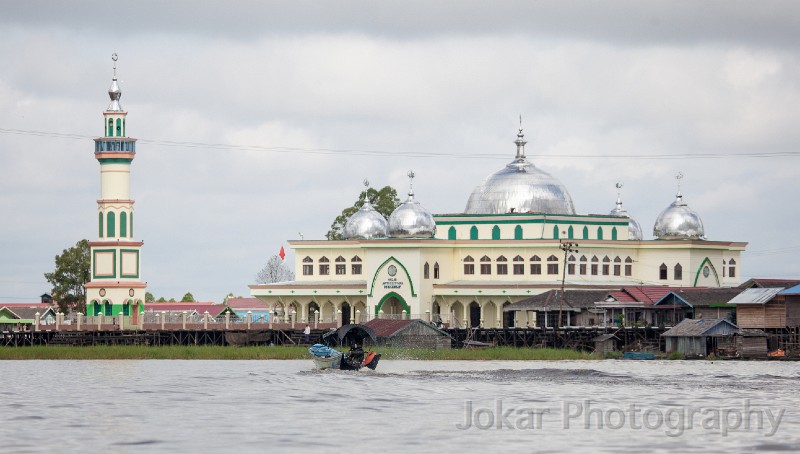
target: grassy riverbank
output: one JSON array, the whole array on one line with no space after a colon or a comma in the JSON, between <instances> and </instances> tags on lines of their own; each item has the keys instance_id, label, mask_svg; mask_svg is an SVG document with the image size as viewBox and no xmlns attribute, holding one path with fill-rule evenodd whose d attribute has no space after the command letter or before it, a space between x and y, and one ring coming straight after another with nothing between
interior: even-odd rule
<instances>
[{"instance_id":1,"label":"grassy riverbank","mask_svg":"<svg viewBox=\"0 0 800 454\"><path fill-rule=\"evenodd\" d=\"M160 347L138 346L106 346L84 347L52 346L35 346L33 347L0 347L0 360L127 360L150 359L196 360L276 360L309 359L307 347L228 347L206 346L168 346ZM565 349L540 349L505 347L495 347L476 350L453 349L439 350L417 349L376 348L385 360L577 360L600 359L588 353Z\"/></svg>"}]
</instances>

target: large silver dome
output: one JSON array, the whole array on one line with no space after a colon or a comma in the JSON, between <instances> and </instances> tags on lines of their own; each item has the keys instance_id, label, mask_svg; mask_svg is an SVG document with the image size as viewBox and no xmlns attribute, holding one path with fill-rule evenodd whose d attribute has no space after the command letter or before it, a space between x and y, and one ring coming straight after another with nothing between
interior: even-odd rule
<instances>
[{"instance_id":1,"label":"large silver dome","mask_svg":"<svg viewBox=\"0 0 800 454\"><path fill-rule=\"evenodd\" d=\"M413 185L408 194L408 199L397 207L392 213L388 220L388 233L390 237L397 238L429 238L433 237L436 231L436 225L431 213L422 206L419 202L414 199ZM414 175L413 171L408 172L409 178L413 179Z\"/></svg>"},{"instance_id":2,"label":"large silver dome","mask_svg":"<svg viewBox=\"0 0 800 454\"><path fill-rule=\"evenodd\" d=\"M701 240L705 239L704 227L701 219L698 214L689 208L683 200L680 191L679 191L674 202L659 215L655 223L653 233L657 239L666 240L680 240L682 239Z\"/></svg>"},{"instance_id":3,"label":"large silver dome","mask_svg":"<svg viewBox=\"0 0 800 454\"><path fill-rule=\"evenodd\" d=\"M465 214L501 214L513 212L522 213L529 212L551 214L576 214L571 197L559 180L536 167L526 159L524 151L524 136L520 128L516 142L517 152L515 159L503 169L485 178L473 191L469 199L465 210Z\"/></svg>"},{"instance_id":4,"label":"large silver dome","mask_svg":"<svg viewBox=\"0 0 800 454\"><path fill-rule=\"evenodd\" d=\"M385 218L373 208L365 193L364 202L360 209L349 218L345 224L343 231L343 237L346 239L366 239L385 238L387 235L387 222ZM369 182L365 180L364 185L368 187Z\"/></svg>"},{"instance_id":5,"label":"large silver dome","mask_svg":"<svg viewBox=\"0 0 800 454\"><path fill-rule=\"evenodd\" d=\"M642 229L639 223L629 215L627 211L623 208L619 191L622 187L622 182L616 184L618 191L618 197L616 202L616 206L610 213L611 216L621 217L625 217L629 219L628 238L630 240L642 240L643 236Z\"/></svg>"}]
</instances>

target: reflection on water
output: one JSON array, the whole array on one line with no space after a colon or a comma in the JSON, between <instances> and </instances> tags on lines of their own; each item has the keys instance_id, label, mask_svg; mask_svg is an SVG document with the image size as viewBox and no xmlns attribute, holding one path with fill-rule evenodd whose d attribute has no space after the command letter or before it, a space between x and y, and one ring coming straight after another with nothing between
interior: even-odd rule
<instances>
[{"instance_id":1,"label":"reflection on water","mask_svg":"<svg viewBox=\"0 0 800 454\"><path fill-rule=\"evenodd\" d=\"M727 450L800 451L800 396L800 370L795 363L768 362L652 361L475 362L455 361L384 361L375 372L316 371L309 361L0 361L4 387L0 391L0 432L5 452L41 452L103 449L118 452L232 451L252 452L265 450L330 452L375 450L397 452L551 451L633 452L652 451L702 452Z\"/></svg>"}]
</instances>

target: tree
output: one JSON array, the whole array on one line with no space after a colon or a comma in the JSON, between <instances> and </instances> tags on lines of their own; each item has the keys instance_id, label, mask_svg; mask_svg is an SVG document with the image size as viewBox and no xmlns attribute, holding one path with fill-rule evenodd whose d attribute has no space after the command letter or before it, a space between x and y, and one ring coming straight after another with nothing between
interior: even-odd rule
<instances>
[{"instance_id":1,"label":"tree","mask_svg":"<svg viewBox=\"0 0 800 454\"><path fill-rule=\"evenodd\" d=\"M86 296L84 286L90 279L90 247L86 239L78 241L75 246L64 250L61 255L55 256L55 270L51 273L45 273L44 277L52 286L52 294L61 312L67 314L70 310L85 313L85 302Z\"/></svg>"},{"instance_id":2,"label":"tree","mask_svg":"<svg viewBox=\"0 0 800 454\"><path fill-rule=\"evenodd\" d=\"M396 190L390 186L386 186L379 190L371 188L361 192L357 200L353 206L345 208L340 215L336 217L326 235L327 240L339 240L343 239L343 229L348 219L363 206L365 193L374 209L387 219L400 203Z\"/></svg>"},{"instance_id":3,"label":"tree","mask_svg":"<svg viewBox=\"0 0 800 454\"><path fill-rule=\"evenodd\" d=\"M195 302L195 300L193 296L190 292L187 292L183 297L181 300L181 302Z\"/></svg>"},{"instance_id":4,"label":"tree","mask_svg":"<svg viewBox=\"0 0 800 454\"><path fill-rule=\"evenodd\" d=\"M162 303L167 302L167 301L164 297L160 297L157 301L157 302Z\"/></svg>"},{"instance_id":5,"label":"tree","mask_svg":"<svg viewBox=\"0 0 800 454\"><path fill-rule=\"evenodd\" d=\"M278 255L273 255L267 262L265 266L256 274L255 278L257 284L268 284L272 283L290 281L294 279L294 272L288 268L288 267Z\"/></svg>"},{"instance_id":6,"label":"tree","mask_svg":"<svg viewBox=\"0 0 800 454\"><path fill-rule=\"evenodd\" d=\"M150 303L155 302L155 299L153 294L149 292L146 292L145 297L145 303Z\"/></svg>"}]
</instances>

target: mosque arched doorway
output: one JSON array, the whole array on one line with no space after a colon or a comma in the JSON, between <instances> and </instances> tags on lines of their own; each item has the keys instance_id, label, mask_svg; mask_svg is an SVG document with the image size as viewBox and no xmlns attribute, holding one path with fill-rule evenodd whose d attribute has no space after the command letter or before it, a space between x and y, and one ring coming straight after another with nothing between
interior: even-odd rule
<instances>
[{"instance_id":1,"label":"mosque arched doorway","mask_svg":"<svg viewBox=\"0 0 800 454\"><path fill-rule=\"evenodd\" d=\"M483 319L484 321L483 326L486 327L493 328L497 327L497 306L491 301L484 304L483 311Z\"/></svg>"},{"instance_id":2,"label":"mosque arched doorway","mask_svg":"<svg viewBox=\"0 0 800 454\"><path fill-rule=\"evenodd\" d=\"M388 319L399 319L408 318L409 311L409 307L401 297L395 293L390 293L383 298L376 309L377 313Z\"/></svg>"},{"instance_id":3,"label":"mosque arched doorway","mask_svg":"<svg viewBox=\"0 0 800 454\"><path fill-rule=\"evenodd\" d=\"M313 323L315 318L314 319L315 315L319 313L320 309L319 305L315 302L309 302L307 312L305 320L309 323Z\"/></svg>"},{"instance_id":4,"label":"mosque arched doorway","mask_svg":"<svg viewBox=\"0 0 800 454\"><path fill-rule=\"evenodd\" d=\"M480 305L476 302L472 302L469 306L469 327L480 327L481 310Z\"/></svg>"},{"instance_id":5,"label":"mosque arched doorway","mask_svg":"<svg viewBox=\"0 0 800 454\"><path fill-rule=\"evenodd\" d=\"M451 318L449 322L452 327L466 327L466 321L464 315L464 308L461 302L455 301L450 307L451 314L449 314L450 318Z\"/></svg>"},{"instance_id":6,"label":"mosque arched doorway","mask_svg":"<svg viewBox=\"0 0 800 454\"><path fill-rule=\"evenodd\" d=\"M343 302L341 307L342 317L342 325L346 325L351 323L351 307L349 303L345 302Z\"/></svg>"},{"instance_id":7,"label":"mosque arched doorway","mask_svg":"<svg viewBox=\"0 0 800 454\"><path fill-rule=\"evenodd\" d=\"M511 303L507 302L502 305L503 313L503 328L511 328L515 327L515 311L504 311Z\"/></svg>"}]
</instances>

